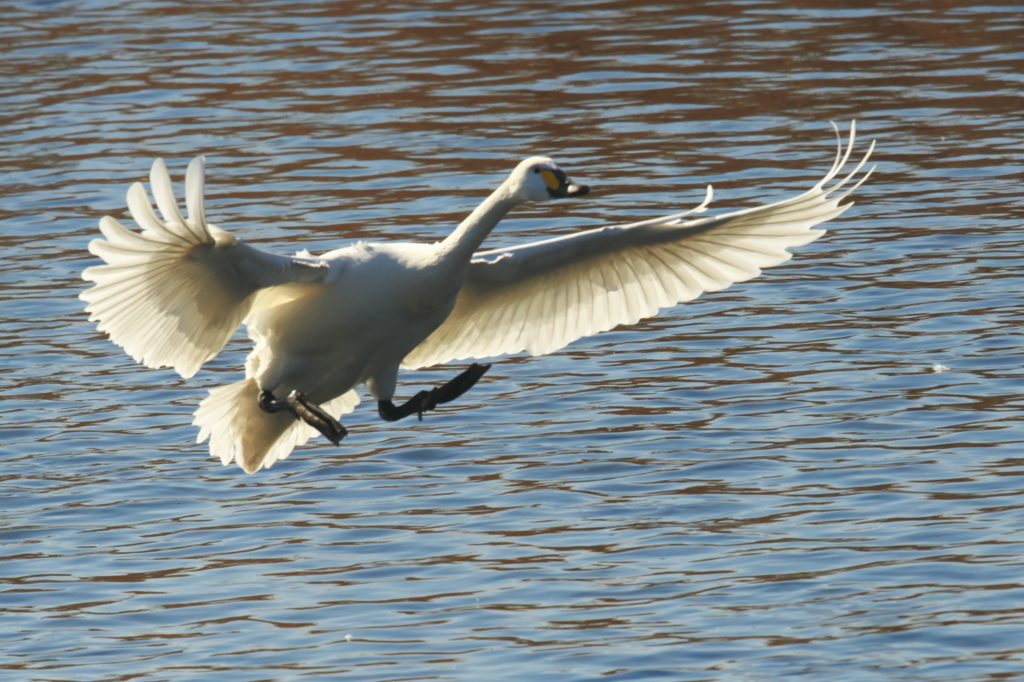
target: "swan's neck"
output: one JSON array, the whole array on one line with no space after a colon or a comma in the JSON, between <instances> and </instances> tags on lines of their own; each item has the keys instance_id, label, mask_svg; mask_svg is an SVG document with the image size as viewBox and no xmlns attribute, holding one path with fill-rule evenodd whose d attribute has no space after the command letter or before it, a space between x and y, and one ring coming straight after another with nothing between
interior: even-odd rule
<instances>
[{"instance_id":1,"label":"swan's neck","mask_svg":"<svg viewBox=\"0 0 1024 682\"><path fill-rule=\"evenodd\" d=\"M509 211L521 202L509 188L509 183L507 180L486 199L439 245L444 258L467 262L498 223Z\"/></svg>"}]
</instances>

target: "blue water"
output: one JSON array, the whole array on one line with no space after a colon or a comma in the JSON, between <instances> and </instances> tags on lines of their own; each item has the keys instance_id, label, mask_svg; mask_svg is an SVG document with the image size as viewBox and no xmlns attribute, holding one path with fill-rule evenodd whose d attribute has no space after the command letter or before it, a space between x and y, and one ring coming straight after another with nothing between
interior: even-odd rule
<instances>
[{"instance_id":1,"label":"blue water","mask_svg":"<svg viewBox=\"0 0 1024 682\"><path fill-rule=\"evenodd\" d=\"M7 680L690 680L976 680L1024 677L1024 334L1021 8L884 2L868 10L765 2L327 3L267 1L204 6L180 2L14 2L0 27L0 174L0 440L0 678ZM250 476L209 458L188 422L207 389L238 379L248 343L242 333L193 380L137 365L94 329L77 299L99 216L126 217L124 193L160 155L179 176L193 155L207 154L209 217L262 249L321 251L357 238L435 240L448 232L524 155L548 153L595 192L584 201L521 208L488 241L496 246L688 208L714 183L718 211L803 191L825 173L835 147L829 122L857 118L862 147L875 138L878 169L849 211L784 266L636 325L579 342L552 356L502 358L466 398L418 422L382 423L367 402L344 421L352 435L337 449L319 438L268 470ZM403 375L403 393L443 382L458 366Z\"/></svg>"}]
</instances>

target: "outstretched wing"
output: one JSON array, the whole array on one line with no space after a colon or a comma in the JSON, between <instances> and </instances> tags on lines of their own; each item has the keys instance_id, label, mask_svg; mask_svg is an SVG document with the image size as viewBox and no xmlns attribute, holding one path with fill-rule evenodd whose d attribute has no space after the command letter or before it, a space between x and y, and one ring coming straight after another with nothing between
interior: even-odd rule
<instances>
[{"instance_id":1,"label":"outstretched wing","mask_svg":"<svg viewBox=\"0 0 1024 682\"><path fill-rule=\"evenodd\" d=\"M86 302L91 321L136 360L150 367L173 367L183 378L193 376L204 362L216 356L250 310L254 293L262 288L284 284L323 282L329 273L328 264L317 260L279 257L251 247L206 220L204 212L204 157L198 157L190 163L186 177L186 201L189 217L185 218L178 207L164 161L157 159L152 166L150 182L162 219L158 217L141 182L133 184L127 195L128 208L142 232L132 231L108 215L99 221L102 237L89 243L89 251L107 263L84 270L83 279L96 283L79 297Z\"/></svg>"},{"instance_id":2,"label":"outstretched wing","mask_svg":"<svg viewBox=\"0 0 1024 682\"><path fill-rule=\"evenodd\" d=\"M403 366L412 369L464 358L482 358L524 351L532 355L550 354L577 339L655 315L662 308L694 299L705 291L716 291L760 275L761 269L783 263L792 256L786 249L809 243L825 232L811 228L843 213L852 203L840 203L871 175L872 167L859 181L842 191L864 165L874 149L874 142L856 168L842 180L826 188L847 163L856 137L853 125L845 152L837 128L838 150L834 164L824 178L806 193L783 201L709 218L683 219L690 214L703 211L710 199L692 211L620 226L600 228L517 247L477 253L453 311L444 324L406 357Z\"/></svg>"}]
</instances>

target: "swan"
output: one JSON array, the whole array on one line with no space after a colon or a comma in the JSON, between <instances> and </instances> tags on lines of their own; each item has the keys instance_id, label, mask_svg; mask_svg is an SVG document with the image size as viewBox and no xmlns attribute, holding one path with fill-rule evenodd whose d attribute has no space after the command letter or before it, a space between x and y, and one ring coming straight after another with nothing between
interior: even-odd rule
<instances>
[{"instance_id":1,"label":"swan","mask_svg":"<svg viewBox=\"0 0 1024 682\"><path fill-rule=\"evenodd\" d=\"M419 392L399 406L393 402L399 370L420 368L462 359L480 359L518 352L544 356L578 339L658 314L658 310L751 278L791 257L787 249L809 243L824 233L810 228L841 215L853 202L840 203L868 178L874 167L852 184L873 151L874 143L849 175L827 187L846 165L854 145L856 128L852 123L846 147L834 122L838 150L826 176L803 195L714 217L690 217L705 211L713 195L710 185L702 204L688 211L627 224L588 230L514 247L480 251L481 243L508 212L521 203L586 196L589 187L572 182L552 158L528 157L444 240L436 243L357 243L316 256L303 252L289 258L260 251L206 220L204 209L205 157L193 159L185 175L186 218L179 208L164 160L155 160L149 178L159 217L141 183L130 186L127 207L141 231L130 230L109 215L98 221L102 237L90 242L88 251L106 263L86 268L83 279L94 284L80 295L93 322L135 360L150 368L170 367L187 379L218 353L242 322L255 345L245 361L245 379L211 390L194 413L198 444L209 438L211 455L251 473L282 459L319 432L337 445L347 432L338 420L361 402L354 388L363 383L376 400L380 417L390 421L427 412L462 395L478 381L491 365L475 363L443 386Z\"/></svg>"}]
</instances>

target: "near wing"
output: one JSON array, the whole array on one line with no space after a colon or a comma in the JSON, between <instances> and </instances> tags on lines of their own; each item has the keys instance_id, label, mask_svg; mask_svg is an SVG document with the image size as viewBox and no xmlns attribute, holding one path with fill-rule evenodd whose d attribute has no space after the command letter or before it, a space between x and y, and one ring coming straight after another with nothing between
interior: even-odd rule
<instances>
[{"instance_id":1,"label":"near wing","mask_svg":"<svg viewBox=\"0 0 1024 682\"><path fill-rule=\"evenodd\" d=\"M853 125L845 152L840 137L835 163L823 179L810 190L794 198L717 217L683 220L684 216L703 211L711 196L695 210L631 224L596 229L512 248L477 253L453 311L445 323L406 357L402 367L413 369L465 358L482 358L525 351L533 356L553 352L577 339L655 315L662 308L693 299L706 291L716 291L760 275L761 269L783 263L791 257L788 248L809 243L825 232L810 228L840 215L853 203L839 203L870 176L873 167L855 184L840 192L861 169L874 149L874 142L852 173L830 187L825 187L847 163L856 137Z\"/></svg>"},{"instance_id":2,"label":"near wing","mask_svg":"<svg viewBox=\"0 0 1024 682\"><path fill-rule=\"evenodd\" d=\"M107 263L84 270L83 278L96 284L80 295L97 326L137 361L151 367L172 367L186 379L196 373L202 364L217 355L251 308L254 293L265 287L291 283L320 283L328 276L328 264L315 260L280 257L257 250L206 221L203 205L204 191L204 158L199 156L190 163L186 177L186 201L189 217L185 218L178 207L164 161L158 158L151 167L150 182L162 219L155 213L142 183L135 183L128 192L128 207L141 232L131 230L109 216L100 220L100 229L105 239L94 239L88 249Z\"/></svg>"}]
</instances>

